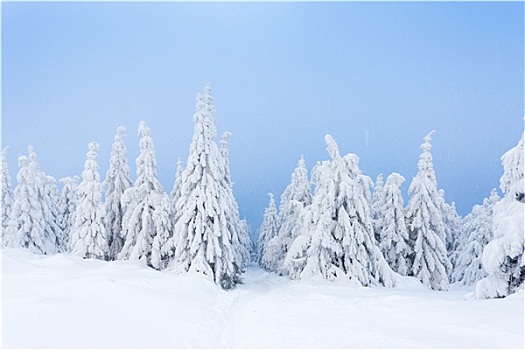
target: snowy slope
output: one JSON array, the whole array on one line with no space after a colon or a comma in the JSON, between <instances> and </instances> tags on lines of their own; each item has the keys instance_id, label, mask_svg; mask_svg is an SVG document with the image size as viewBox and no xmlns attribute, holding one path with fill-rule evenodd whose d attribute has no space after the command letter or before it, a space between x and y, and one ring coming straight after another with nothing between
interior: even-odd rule
<instances>
[{"instance_id":1,"label":"snowy slope","mask_svg":"<svg viewBox=\"0 0 525 350\"><path fill-rule=\"evenodd\" d=\"M440 292L432 291L422 287L414 278L406 278L400 288L356 288L347 283L332 283L324 281L292 281L252 267L243 275L244 284L226 292L201 275L176 275L151 269L130 261L105 262L96 260L86 260L65 254L41 257L19 249L3 249L2 254L3 270L2 303L2 348L9 348L515 348L524 348L524 295L523 290L504 299L474 300L468 297L474 289Z\"/></svg>"}]
</instances>

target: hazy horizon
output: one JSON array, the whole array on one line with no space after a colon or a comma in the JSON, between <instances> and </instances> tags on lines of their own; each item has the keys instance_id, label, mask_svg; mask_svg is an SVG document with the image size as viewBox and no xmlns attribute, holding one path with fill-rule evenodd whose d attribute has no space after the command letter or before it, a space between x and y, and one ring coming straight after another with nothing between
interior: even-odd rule
<instances>
[{"instance_id":1,"label":"hazy horizon","mask_svg":"<svg viewBox=\"0 0 525 350\"><path fill-rule=\"evenodd\" d=\"M268 201L267 192L274 192L278 201L302 153L310 171L316 162L328 159L323 135L330 133L338 143L342 154L356 153L361 170L375 181L376 175L397 172L407 178L402 190L407 202L407 188L416 172L422 138L434 129L432 152L438 185L445 190L447 203L455 200L459 214L465 215L500 183L502 154L516 145L523 132L524 99L524 6L523 2L397 3L376 2L298 3L123 3L3 2L2 7L2 147L9 146L8 160L13 189L16 185L17 156L27 153L27 144L34 144L42 170L58 179L81 174L89 141L100 143L99 161L101 178L105 178L116 127L127 126L126 143L133 181L138 147L137 127L141 119L151 128L157 154L157 172L166 193L172 191L177 159L186 160L193 131L195 96L208 82L212 82L219 134L230 130L230 164L241 217L246 217L253 231L257 229Z\"/></svg>"}]
</instances>

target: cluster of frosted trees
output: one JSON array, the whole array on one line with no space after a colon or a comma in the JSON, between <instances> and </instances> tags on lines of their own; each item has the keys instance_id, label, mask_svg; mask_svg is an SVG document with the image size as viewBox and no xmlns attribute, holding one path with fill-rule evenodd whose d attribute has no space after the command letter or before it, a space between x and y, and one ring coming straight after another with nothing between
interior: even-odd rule
<instances>
[{"instance_id":1,"label":"cluster of frosted trees","mask_svg":"<svg viewBox=\"0 0 525 350\"><path fill-rule=\"evenodd\" d=\"M360 172L357 155L351 154L341 156L335 140L328 134L325 139L330 160L316 163L310 179L302 156L292 174L290 183L281 196L278 210L272 193L259 231L258 250L259 264L266 269L294 279L317 278L332 279L345 278L363 286L377 285L394 286L399 275L416 277L425 285L434 290L447 290L450 283L467 286L476 284L476 297L481 298L504 297L517 289L525 279L523 226L524 196L523 171L523 137L517 146L501 157L504 170L500 186L505 196L502 201L494 189L482 205L476 205L464 219L458 215L454 204L445 203L444 190L438 190L430 149L432 132L424 138L418 163L418 172L409 186L409 201L405 207L400 188L406 178L394 172L385 181L380 174L375 183Z\"/></svg>"},{"instance_id":2,"label":"cluster of frosted trees","mask_svg":"<svg viewBox=\"0 0 525 350\"><path fill-rule=\"evenodd\" d=\"M36 254L50 254L69 251L73 254L88 258L107 260L125 259L138 260L154 268L181 272L195 271L209 276L224 289L230 289L240 281L240 275L249 262L252 248L246 221L240 219L237 203L233 194L229 165L228 133L224 134L218 146L215 140L217 134L215 111L210 84L197 97L196 108L193 120L195 125L186 168L179 159L174 187L168 197L157 178L155 151L151 132L144 121L140 123L138 131L140 138L140 154L136 160L136 180L131 182L124 137L126 129L122 127L117 128L106 179L101 182L97 160L98 143L90 142L80 184L78 176L61 179L63 187L59 194L55 178L45 174L39 167L33 146L28 147L28 156L20 156L16 188L12 192L4 149L2 160L2 246L26 248Z\"/></svg>"},{"instance_id":3,"label":"cluster of frosted trees","mask_svg":"<svg viewBox=\"0 0 525 350\"><path fill-rule=\"evenodd\" d=\"M502 156L504 172L499 185L505 197L500 198L495 190L465 218L458 216L454 205L445 202L443 189L439 191L431 158L431 133L425 137L418 163L418 172L409 186L409 201L405 206L400 188L406 178L394 172L385 179L380 174L375 183L358 168L359 158L354 154L341 155L334 139L328 134L325 139L330 159L316 164L309 179L305 162L302 156L291 176L291 182L280 197L279 211L272 193L260 230L257 254L261 267L295 279L320 278L331 280L343 278L362 286L395 286L400 275L413 276L433 290L447 290L450 283L467 286L476 284L476 297L481 298L504 297L523 285L525 274L523 213L525 200L523 136L517 145ZM56 180L40 169L34 148L28 145L28 155L18 157L17 187L12 191L6 158L6 148L2 153L2 246L23 247L38 255L68 252L87 258L138 260L153 268L181 273L197 272L210 276L220 286L228 290L240 282L240 275L251 260L252 247L246 222L240 219L238 206L233 193L229 164L228 133L223 134L218 145L215 141L217 135L215 111L210 84L198 95L193 119L195 126L186 167L179 159L174 186L170 195L166 194L157 178L155 151L151 131L143 121L139 124L140 153L136 161L136 180L131 181L124 140L126 131L124 127L117 128L106 178L101 182L97 159L98 143L90 142L81 179L77 176L61 179L63 186L59 192Z\"/></svg>"}]
</instances>

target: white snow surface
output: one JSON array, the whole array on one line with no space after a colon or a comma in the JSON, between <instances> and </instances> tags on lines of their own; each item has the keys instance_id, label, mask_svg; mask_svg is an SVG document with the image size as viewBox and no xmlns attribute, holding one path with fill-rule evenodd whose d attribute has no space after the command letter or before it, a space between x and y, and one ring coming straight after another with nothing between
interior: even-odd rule
<instances>
[{"instance_id":1,"label":"white snow surface","mask_svg":"<svg viewBox=\"0 0 525 350\"><path fill-rule=\"evenodd\" d=\"M255 266L250 266L242 276L245 283L225 292L211 280L200 274L179 275L146 267L139 262L86 260L64 253L49 256L35 255L23 249L7 248L2 250L2 348L316 348L524 348L524 288L504 299L473 300L473 288L447 291L433 291L423 287L416 278L404 277L397 288L369 287L356 287L347 282L331 282L323 280L294 281L266 272Z\"/></svg>"}]
</instances>

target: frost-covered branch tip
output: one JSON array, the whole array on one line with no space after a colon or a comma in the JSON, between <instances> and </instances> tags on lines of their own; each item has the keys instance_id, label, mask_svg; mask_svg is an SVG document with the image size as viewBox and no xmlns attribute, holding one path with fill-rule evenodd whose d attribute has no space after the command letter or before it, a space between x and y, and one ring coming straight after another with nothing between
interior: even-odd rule
<instances>
[{"instance_id":1,"label":"frost-covered branch tip","mask_svg":"<svg viewBox=\"0 0 525 350\"><path fill-rule=\"evenodd\" d=\"M27 146L27 147L29 158L32 161L36 161L37 156L36 153L34 146L30 145Z\"/></svg>"},{"instance_id":2,"label":"frost-covered branch tip","mask_svg":"<svg viewBox=\"0 0 525 350\"><path fill-rule=\"evenodd\" d=\"M138 132L138 136L142 137L147 136L151 136L151 131L149 127L147 125L145 121L140 121L139 126Z\"/></svg>"},{"instance_id":3,"label":"frost-covered branch tip","mask_svg":"<svg viewBox=\"0 0 525 350\"><path fill-rule=\"evenodd\" d=\"M118 126L116 130L116 134L114 137L114 141L122 141L123 139L126 135L126 127L124 126Z\"/></svg>"},{"instance_id":4,"label":"frost-covered branch tip","mask_svg":"<svg viewBox=\"0 0 525 350\"><path fill-rule=\"evenodd\" d=\"M336 159L340 157L338 146L336 142L333 137L329 134L325 134L325 140L327 147L327 151L330 156L332 159Z\"/></svg>"},{"instance_id":5,"label":"frost-covered branch tip","mask_svg":"<svg viewBox=\"0 0 525 350\"><path fill-rule=\"evenodd\" d=\"M432 130L431 132L427 134L424 138L424 143L419 147L425 151L430 151L431 147L432 147L430 143L432 139L432 137L435 132L435 130Z\"/></svg>"}]
</instances>

